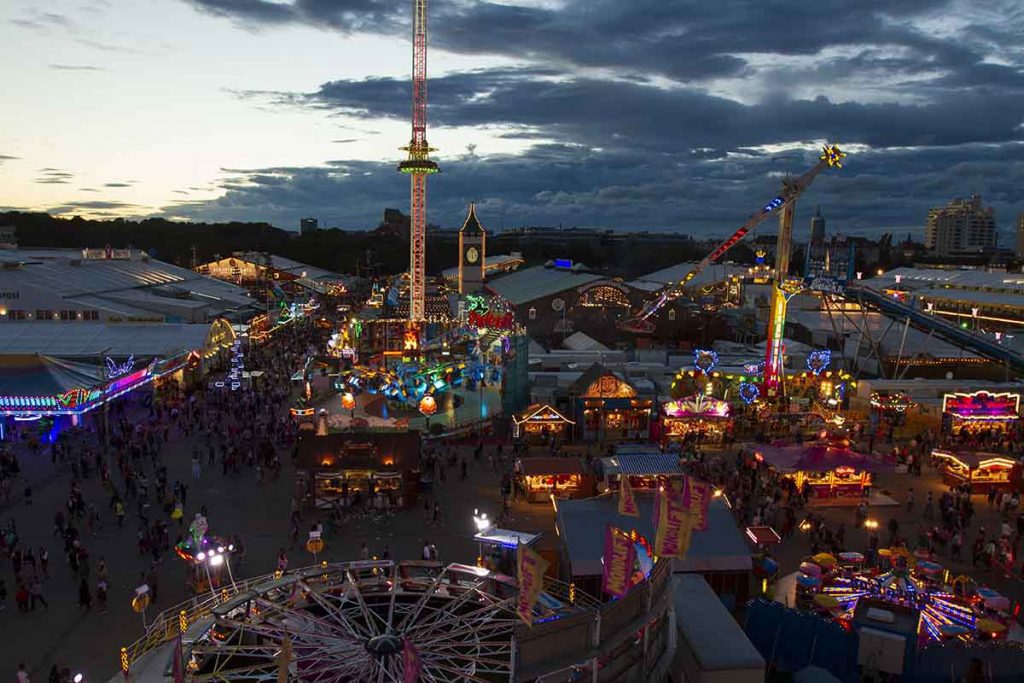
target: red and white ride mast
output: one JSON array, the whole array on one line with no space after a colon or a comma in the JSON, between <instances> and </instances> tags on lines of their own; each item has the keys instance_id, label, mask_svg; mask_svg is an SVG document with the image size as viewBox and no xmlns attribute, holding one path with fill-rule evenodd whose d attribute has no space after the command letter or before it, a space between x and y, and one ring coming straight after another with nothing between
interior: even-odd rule
<instances>
[{"instance_id":1,"label":"red and white ride mast","mask_svg":"<svg viewBox=\"0 0 1024 683\"><path fill-rule=\"evenodd\" d=\"M409 281L409 320L418 321L425 319L425 269L426 197L426 176L439 171L438 165L429 158L429 153L435 150L428 145L426 137L427 85L427 39L426 16L427 0L413 0L413 74L412 137L408 146L401 148L408 152L408 158L399 164L398 171L410 175L410 195L411 215Z\"/></svg>"}]
</instances>

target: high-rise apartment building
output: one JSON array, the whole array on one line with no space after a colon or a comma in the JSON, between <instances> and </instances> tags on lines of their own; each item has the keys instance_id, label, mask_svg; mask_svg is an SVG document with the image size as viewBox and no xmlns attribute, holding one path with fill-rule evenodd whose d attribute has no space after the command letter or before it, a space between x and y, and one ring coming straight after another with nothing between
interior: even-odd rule
<instances>
[{"instance_id":1,"label":"high-rise apartment building","mask_svg":"<svg viewBox=\"0 0 1024 683\"><path fill-rule=\"evenodd\" d=\"M300 234L306 234L318 231L318 220L315 218L302 218L300 221Z\"/></svg>"},{"instance_id":2,"label":"high-rise apartment building","mask_svg":"<svg viewBox=\"0 0 1024 683\"><path fill-rule=\"evenodd\" d=\"M997 234L995 222L994 211L991 207L983 207L981 197L973 194L969 199L957 198L945 206L934 208L929 211L925 233L925 247L939 255L949 255L984 252L993 249L997 246Z\"/></svg>"},{"instance_id":3,"label":"high-rise apartment building","mask_svg":"<svg viewBox=\"0 0 1024 683\"><path fill-rule=\"evenodd\" d=\"M824 240L826 224L825 218L823 217L819 206L811 220L810 242L821 244Z\"/></svg>"}]
</instances>

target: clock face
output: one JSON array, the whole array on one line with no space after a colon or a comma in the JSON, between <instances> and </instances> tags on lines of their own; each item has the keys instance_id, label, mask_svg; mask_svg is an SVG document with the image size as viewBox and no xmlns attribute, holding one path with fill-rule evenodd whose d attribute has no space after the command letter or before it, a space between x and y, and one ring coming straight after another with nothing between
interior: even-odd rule
<instances>
[{"instance_id":1,"label":"clock face","mask_svg":"<svg viewBox=\"0 0 1024 683\"><path fill-rule=\"evenodd\" d=\"M475 247L470 247L466 250L465 255L466 261L469 263L476 263L479 257L479 250Z\"/></svg>"}]
</instances>

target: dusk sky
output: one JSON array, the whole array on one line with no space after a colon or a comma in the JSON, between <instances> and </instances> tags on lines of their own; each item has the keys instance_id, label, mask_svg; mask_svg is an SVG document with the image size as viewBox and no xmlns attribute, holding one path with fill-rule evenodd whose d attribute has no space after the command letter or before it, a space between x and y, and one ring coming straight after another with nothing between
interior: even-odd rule
<instances>
[{"instance_id":1,"label":"dusk sky","mask_svg":"<svg viewBox=\"0 0 1024 683\"><path fill-rule=\"evenodd\" d=\"M623 229L670 230L723 237L775 194L784 172L802 173L816 158L821 142L835 141L849 153L844 169L823 174L797 207L801 234L817 203L829 219L830 232L921 234L928 207L976 192L994 206L1004 235L1024 208L1024 4L1017 0L757 0L716 2L659 0L430 0L429 138L443 172L429 180L429 221L447 226L459 224L471 199L487 228L558 224ZM187 219L264 221L295 230L300 216L316 216L324 227L374 228L385 206L408 210L408 179L394 170L410 131L410 2L406 0L5 0L0 5L0 207L99 217L160 215Z\"/></svg>"}]
</instances>

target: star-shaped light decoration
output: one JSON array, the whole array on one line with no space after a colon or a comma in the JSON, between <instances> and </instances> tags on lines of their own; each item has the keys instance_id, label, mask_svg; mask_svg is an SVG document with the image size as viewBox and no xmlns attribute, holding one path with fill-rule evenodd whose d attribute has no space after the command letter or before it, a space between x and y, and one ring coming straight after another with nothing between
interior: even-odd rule
<instances>
[{"instance_id":1,"label":"star-shaped light decoration","mask_svg":"<svg viewBox=\"0 0 1024 683\"><path fill-rule=\"evenodd\" d=\"M846 157L846 153L842 152L837 145L826 145L822 147L823 152L819 159L824 162L830 167L838 168L842 168L842 159Z\"/></svg>"}]
</instances>

